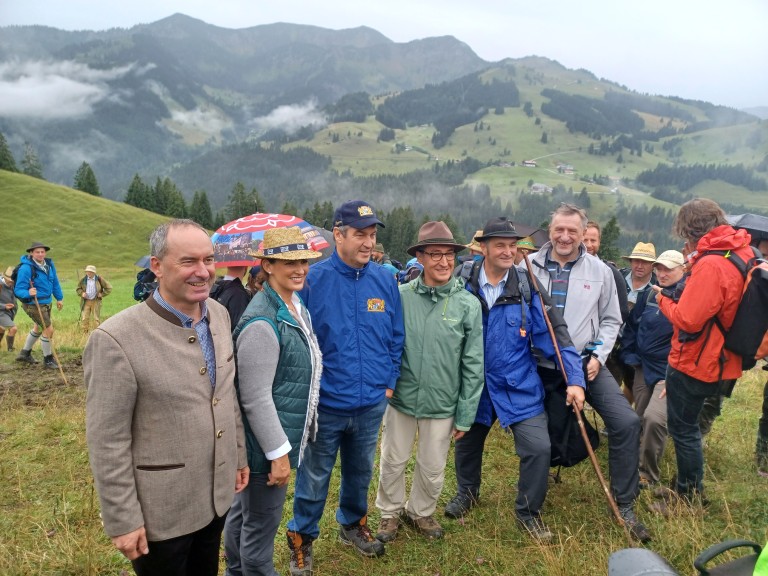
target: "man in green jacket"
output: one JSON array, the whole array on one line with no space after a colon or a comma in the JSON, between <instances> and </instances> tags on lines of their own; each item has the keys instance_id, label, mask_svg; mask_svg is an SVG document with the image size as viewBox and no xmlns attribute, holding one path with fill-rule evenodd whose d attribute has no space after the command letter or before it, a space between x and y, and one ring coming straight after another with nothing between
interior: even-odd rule
<instances>
[{"instance_id":1,"label":"man in green jacket","mask_svg":"<svg viewBox=\"0 0 768 576\"><path fill-rule=\"evenodd\" d=\"M451 439L460 439L474 421L483 385L483 351L481 307L477 299L465 290L461 280L452 276L455 254L466 247L454 241L451 231L443 222L426 222L419 231L418 243L407 250L424 266L421 275L411 282L400 286L405 325L405 343L399 379L383 419L380 465L380 477L376 500L382 519L376 537L384 543L395 539L401 517L428 538L442 538L442 528L433 517L444 480L444 471ZM410 497L406 502L405 487L405 471L417 434L418 444Z\"/></svg>"}]
</instances>

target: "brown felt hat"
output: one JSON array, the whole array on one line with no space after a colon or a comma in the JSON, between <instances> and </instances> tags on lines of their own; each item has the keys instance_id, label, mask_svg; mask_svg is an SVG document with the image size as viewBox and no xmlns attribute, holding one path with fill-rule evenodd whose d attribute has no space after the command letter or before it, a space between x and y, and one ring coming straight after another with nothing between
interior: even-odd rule
<instances>
[{"instance_id":1,"label":"brown felt hat","mask_svg":"<svg viewBox=\"0 0 768 576\"><path fill-rule=\"evenodd\" d=\"M465 250L465 245L455 242L453 235L449 227L443 221L431 221L426 223L420 228L418 236L418 242L414 245L407 249L407 253L412 256L415 256L417 252L430 245L440 245L452 247L455 253Z\"/></svg>"}]
</instances>

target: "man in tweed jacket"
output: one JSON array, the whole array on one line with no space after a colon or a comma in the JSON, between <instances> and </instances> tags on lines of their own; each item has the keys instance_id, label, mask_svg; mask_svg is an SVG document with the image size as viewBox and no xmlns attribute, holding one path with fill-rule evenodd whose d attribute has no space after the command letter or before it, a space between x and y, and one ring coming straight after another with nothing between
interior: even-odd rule
<instances>
[{"instance_id":1,"label":"man in tweed jacket","mask_svg":"<svg viewBox=\"0 0 768 576\"><path fill-rule=\"evenodd\" d=\"M175 220L159 226L150 237L151 267L160 285L149 299L110 318L92 333L82 359L87 387L86 430L91 465L101 503L104 528L117 548L131 560L138 575L166 575L217 574L221 531L235 492L242 491L249 479L241 418L234 388L235 366L228 314L222 306L207 297L214 276L213 249L206 231L190 220Z\"/></svg>"}]
</instances>

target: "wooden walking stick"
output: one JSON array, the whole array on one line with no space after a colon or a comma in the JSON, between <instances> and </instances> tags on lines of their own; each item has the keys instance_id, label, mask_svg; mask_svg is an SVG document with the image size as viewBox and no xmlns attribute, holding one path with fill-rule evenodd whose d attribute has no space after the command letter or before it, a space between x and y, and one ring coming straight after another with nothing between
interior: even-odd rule
<instances>
[{"instance_id":1,"label":"wooden walking stick","mask_svg":"<svg viewBox=\"0 0 768 576\"><path fill-rule=\"evenodd\" d=\"M60 374L64 382L67 387L69 385L56 352L53 342L53 338L50 338L49 341L51 345L51 350L55 360L58 366ZM42 323L43 331L45 330L44 318L42 314L41 308L38 300L36 294L33 296L39 316ZM34 287L32 281L30 281L30 286ZM51 326L53 326L52 318L50 318Z\"/></svg>"},{"instance_id":2,"label":"wooden walking stick","mask_svg":"<svg viewBox=\"0 0 768 576\"><path fill-rule=\"evenodd\" d=\"M634 547L634 542L627 526L619 511L618 507L612 495L603 475L595 454L588 437L582 416L582 411L574 402L572 406L576 417L579 428L589 456L606 498L614 515L619 523L623 528L626 537L630 547ZM542 310L547 327L566 386L569 386L568 377L557 340L545 306L542 299ZM539 292L538 285L529 260L527 254L523 254L528 272L531 278L532 291Z\"/></svg>"}]
</instances>

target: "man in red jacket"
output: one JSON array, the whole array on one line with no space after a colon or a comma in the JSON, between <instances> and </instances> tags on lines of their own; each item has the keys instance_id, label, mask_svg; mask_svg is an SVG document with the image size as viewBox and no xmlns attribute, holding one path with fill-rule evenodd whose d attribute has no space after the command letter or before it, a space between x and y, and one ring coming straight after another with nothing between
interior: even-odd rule
<instances>
[{"instance_id":1,"label":"man in red jacket","mask_svg":"<svg viewBox=\"0 0 768 576\"><path fill-rule=\"evenodd\" d=\"M660 309L672 324L674 329L666 379L667 387L668 428L675 445L677 464L676 493L690 501L703 493L703 454L698 420L705 398L719 394L729 396L735 382L742 374L741 357L723 348L724 334L714 321L716 317L726 331L731 327L741 298L744 280L736 266L721 255L706 255L706 251L717 250L731 251L746 261L751 257L750 236L745 230L736 230L727 223L725 214L718 204L708 199L698 198L685 203L680 209L674 224L674 231L685 240L689 263L690 275L679 301L664 295L659 287L655 288Z\"/></svg>"}]
</instances>

